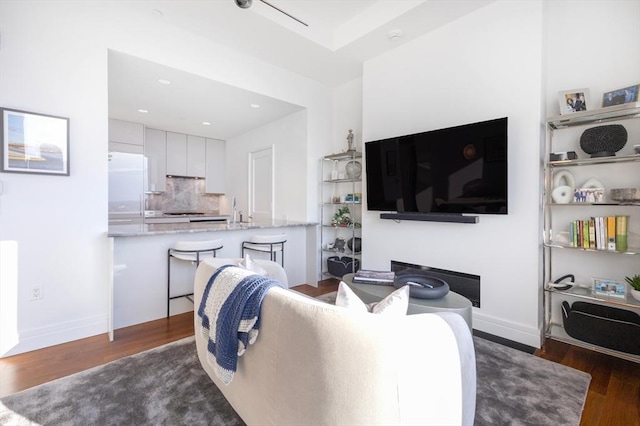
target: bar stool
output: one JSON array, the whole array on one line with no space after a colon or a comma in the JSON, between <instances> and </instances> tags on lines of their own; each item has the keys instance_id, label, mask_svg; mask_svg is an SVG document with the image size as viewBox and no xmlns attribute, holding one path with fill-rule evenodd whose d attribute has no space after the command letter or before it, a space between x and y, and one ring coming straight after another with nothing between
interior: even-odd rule
<instances>
[{"instance_id":1,"label":"bar stool","mask_svg":"<svg viewBox=\"0 0 640 426\"><path fill-rule=\"evenodd\" d=\"M213 257L216 257L216 251L223 247L223 239L215 239L217 240L197 241L180 241L175 243L174 247L168 249L167 278L167 317L169 317L170 311L170 301L174 299L185 298L193 302L193 292L174 296L171 295L171 258L183 261L188 261L194 264L197 269L201 259L209 254Z\"/></svg>"},{"instance_id":2,"label":"bar stool","mask_svg":"<svg viewBox=\"0 0 640 426\"><path fill-rule=\"evenodd\" d=\"M275 262L277 252L281 252L281 265L284 266L284 244L287 240L287 235L283 233L284 234L270 235L255 235L250 238L249 241L243 241L242 246L242 257L244 258L245 254L245 250L252 250L262 252L270 253L270 260Z\"/></svg>"}]
</instances>

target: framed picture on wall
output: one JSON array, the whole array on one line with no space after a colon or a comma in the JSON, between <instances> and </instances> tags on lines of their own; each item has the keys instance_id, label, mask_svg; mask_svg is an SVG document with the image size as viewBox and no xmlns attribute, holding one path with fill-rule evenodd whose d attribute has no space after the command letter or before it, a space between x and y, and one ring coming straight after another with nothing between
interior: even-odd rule
<instances>
[{"instance_id":1,"label":"framed picture on wall","mask_svg":"<svg viewBox=\"0 0 640 426\"><path fill-rule=\"evenodd\" d=\"M591 108L589 96L589 89L585 88L576 89L561 91L559 93L559 100L560 114L562 115L585 111Z\"/></svg>"},{"instance_id":2,"label":"framed picture on wall","mask_svg":"<svg viewBox=\"0 0 640 426\"><path fill-rule=\"evenodd\" d=\"M639 99L640 83L631 86L619 89L614 90L603 94L602 107L606 107L628 103L637 102Z\"/></svg>"},{"instance_id":3,"label":"framed picture on wall","mask_svg":"<svg viewBox=\"0 0 640 426\"><path fill-rule=\"evenodd\" d=\"M4 172L25 173L69 176L70 172L69 149L69 118L48 115L5 108L0 108L0 121L2 129L0 151L0 171Z\"/></svg>"}]
</instances>

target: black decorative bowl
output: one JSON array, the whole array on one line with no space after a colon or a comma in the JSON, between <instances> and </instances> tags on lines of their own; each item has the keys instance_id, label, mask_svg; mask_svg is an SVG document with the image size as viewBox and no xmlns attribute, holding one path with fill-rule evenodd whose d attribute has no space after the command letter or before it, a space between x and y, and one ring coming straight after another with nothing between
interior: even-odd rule
<instances>
[{"instance_id":1,"label":"black decorative bowl","mask_svg":"<svg viewBox=\"0 0 640 426\"><path fill-rule=\"evenodd\" d=\"M394 285L395 288L400 288L406 285L410 285L410 297L425 299L435 299L443 297L448 293L450 289L448 283L441 279L424 275L402 275L395 278Z\"/></svg>"},{"instance_id":2,"label":"black decorative bowl","mask_svg":"<svg viewBox=\"0 0 640 426\"><path fill-rule=\"evenodd\" d=\"M627 141L628 135L625 126L618 124L593 127L588 129L583 132L580 138L580 147L585 153L590 154L592 158L597 157L615 156L616 152L623 148Z\"/></svg>"}]
</instances>

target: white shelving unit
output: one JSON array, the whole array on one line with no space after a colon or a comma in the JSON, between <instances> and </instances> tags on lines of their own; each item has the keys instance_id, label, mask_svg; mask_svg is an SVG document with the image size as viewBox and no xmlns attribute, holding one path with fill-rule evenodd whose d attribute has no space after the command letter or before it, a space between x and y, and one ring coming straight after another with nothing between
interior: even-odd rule
<instances>
[{"instance_id":1,"label":"white shelving unit","mask_svg":"<svg viewBox=\"0 0 640 426\"><path fill-rule=\"evenodd\" d=\"M561 305L564 300L570 304L581 301L624 309L640 314L640 302L633 299L627 286L625 298L595 294L592 288L592 278L605 278L624 283L624 277L640 274L640 202L619 202L611 199L610 190L616 188L640 188L640 156L634 153L633 145L640 144L640 103L632 103L583 112L552 117L547 120L547 135L544 148L543 235L544 265L543 272L544 338L558 340L640 363L640 355L621 352L573 338L564 330ZM628 248L622 252L572 246L567 237L571 221L619 215L628 215ZM580 137L586 129L605 124L622 124L628 132L628 142L615 156L592 158L580 149ZM554 179L561 171L570 173L575 179L575 187L579 188L590 179L596 179L604 185L605 198L599 202L576 202L562 203L554 202L552 195ZM548 285L566 274L575 274L575 285L567 290L559 290ZM550 153L574 151L578 154L578 159L570 160L550 161Z\"/></svg>"},{"instance_id":2,"label":"white shelving unit","mask_svg":"<svg viewBox=\"0 0 640 426\"><path fill-rule=\"evenodd\" d=\"M328 271L327 259L333 257L346 258L351 261L346 272L355 272L360 259L361 252L350 250L348 246L349 239L353 239L352 248L357 249L356 239L361 238L362 204L362 178L361 173L356 173L351 176L347 173L347 166L351 163L362 168L362 152L350 151L342 153L328 155L322 158L321 171L321 198L320 202L321 216L321 267L323 278L332 277L342 278ZM351 224L344 226L335 223L333 219L338 210L345 207L349 209ZM340 251L336 248L331 248L338 238L345 240L344 251Z\"/></svg>"}]
</instances>

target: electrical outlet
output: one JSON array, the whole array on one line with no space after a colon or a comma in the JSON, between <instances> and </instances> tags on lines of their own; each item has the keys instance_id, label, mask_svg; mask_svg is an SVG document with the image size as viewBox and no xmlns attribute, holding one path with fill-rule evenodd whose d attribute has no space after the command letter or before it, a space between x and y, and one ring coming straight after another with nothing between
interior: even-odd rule
<instances>
[{"instance_id":1,"label":"electrical outlet","mask_svg":"<svg viewBox=\"0 0 640 426\"><path fill-rule=\"evenodd\" d=\"M31 296L31 300L40 300L43 298L43 294L42 289L41 287L33 287L32 289Z\"/></svg>"}]
</instances>

